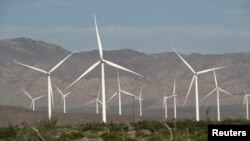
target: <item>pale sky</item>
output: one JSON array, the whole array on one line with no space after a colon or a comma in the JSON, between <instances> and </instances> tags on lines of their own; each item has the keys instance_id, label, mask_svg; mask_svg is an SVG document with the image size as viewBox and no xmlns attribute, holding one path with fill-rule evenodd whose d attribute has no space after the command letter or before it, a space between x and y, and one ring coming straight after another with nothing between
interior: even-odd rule
<instances>
[{"instance_id":1,"label":"pale sky","mask_svg":"<svg viewBox=\"0 0 250 141\"><path fill-rule=\"evenodd\" d=\"M71 51L75 50L82 51L97 49L97 44L95 35L93 15L96 15L100 34L104 49L109 50L128 48L146 53L158 53L171 51L172 46L184 53L200 53L205 54L216 53L250 52L250 0L125 0L44 0L0 0L0 39L4 39L20 37L28 37L37 40L41 40L60 45L66 49Z\"/></svg>"}]
</instances>

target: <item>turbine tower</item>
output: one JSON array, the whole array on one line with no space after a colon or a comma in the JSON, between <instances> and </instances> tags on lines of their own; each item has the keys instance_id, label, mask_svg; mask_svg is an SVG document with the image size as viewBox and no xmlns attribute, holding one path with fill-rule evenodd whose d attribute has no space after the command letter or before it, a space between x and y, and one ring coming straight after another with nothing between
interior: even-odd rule
<instances>
[{"instance_id":1,"label":"turbine tower","mask_svg":"<svg viewBox=\"0 0 250 141\"><path fill-rule=\"evenodd\" d=\"M193 77L190 84L187 95L186 97L183 105L185 105L186 101L188 97L193 84L194 82L195 84L195 94L196 110L196 121L199 121L200 120L199 113L199 99L198 95L199 97L198 90L198 76L201 74L209 72L214 70L224 68L222 67L215 68L211 69L208 69L196 72L181 56L173 47L172 49L177 55L184 63L192 72L193 73Z\"/></svg>"},{"instance_id":2,"label":"turbine tower","mask_svg":"<svg viewBox=\"0 0 250 141\"><path fill-rule=\"evenodd\" d=\"M220 102L219 98L220 92L222 92L231 96L233 96L233 95L219 87L218 84L218 83L215 70L213 71L214 73L214 77L215 85L215 89L214 89L201 100L201 101L205 100L208 96L212 94L216 91L217 97L217 120L220 121Z\"/></svg>"},{"instance_id":3,"label":"turbine tower","mask_svg":"<svg viewBox=\"0 0 250 141\"><path fill-rule=\"evenodd\" d=\"M55 85L55 86L57 90L60 94L62 96L61 103L62 104L63 102L64 112L65 114L66 112L66 99L65 101L66 97L73 91L71 91L65 94L63 94L61 90Z\"/></svg>"},{"instance_id":4,"label":"turbine tower","mask_svg":"<svg viewBox=\"0 0 250 141\"><path fill-rule=\"evenodd\" d=\"M246 91L244 91L245 95L244 97L243 106L246 104L246 114L247 120L249 120L249 116L248 105L248 98L250 95L250 94L246 93Z\"/></svg>"},{"instance_id":5,"label":"turbine tower","mask_svg":"<svg viewBox=\"0 0 250 141\"><path fill-rule=\"evenodd\" d=\"M51 82L51 74L65 61L73 54L73 52L67 56L63 59L50 70L48 71L46 71L42 69L36 67L30 66L16 61L14 62L25 67L35 70L44 74L47 75L48 83L48 118L50 121L52 113L51 106L51 99L53 104L54 104L53 99L53 94Z\"/></svg>"},{"instance_id":6,"label":"turbine tower","mask_svg":"<svg viewBox=\"0 0 250 141\"><path fill-rule=\"evenodd\" d=\"M114 93L116 94L114 94L106 101L107 103L117 95L118 95L119 101L118 100L119 108L119 115L123 114L122 113L121 104L121 95L122 93L129 96L133 97L137 97L136 96L126 91L121 89L121 87L120 82L118 68L117 70L117 74L118 86L118 90Z\"/></svg>"},{"instance_id":7,"label":"turbine tower","mask_svg":"<svg viewBox=\"0 0 250 141\"><path fill-rule=\"evenodd\" d=\"M176 78L174 81L173 94L172 96L174 97L174 119L178 118L177 117L176 109L176 105L177 99L176 100L177 95L176 94Z\"/></svg>"},{"instance_id":8,"label":"turbine tower","mask_svg":"<svg viewBox=\"0 0 250 141\"><path fill-rule=\"evenodd\" d=\"M165 118L167 118L167 113L168 115L167 108L167 99L174 97L174 95L168 96L166 96L166 91L165 89L165 93L163 97L163 108L165 112Z\"/></svg>"},{"instance_id":9,"label":"turbine tower","mask_svg":"<svg viewBox=\"0 0 250 141\"><path fill-rule=\"evenodd\" d=\"M95 102L96 104L96 114L100 113L99 112L99 103L102 104L102 103L99 98L100 92L100 88L102 87L99 87L97 98L89 102L85 103L85 105Z\"/></svg>"},{"instance_id":10,"label":"turbine tower","mask_svg":"<svg viewBox=\"0 0 250 141\"><path fill-rule=\"evenodd\" d=\"M141 88L139 97L134 98L137 99L138 99L139 103L140 113L140 118L142 115L142 100L145 100L141 98L143 97L141 97L142 91L142 86Z\"/></svg>"},{"instance_id":11,"label":"turbine tower","mask_svg":"<svg viewBox=\"0 0 250 141\"><path fill-rule=\"evenodd\" d=\"M75 84L78 81L87 74L95 68L100 64L101 66L101 71L102 89L102 120L105 124L106 122L106 101L105 84L105 75L104 64L106 64L116 68L130 72L142 77L141 75L137 73L119 65L104 59L103 52L103 50L99 33L97 25L96 18L94 15L95 27L96 33L98 46L99 50L100 60L95 63L89 68L80 76L72 83L66 88L68 88Z\"/></svg>"},{"instance_id":12,"label":"turbine tower","mask_svg":"<svg viewBox=\"0 0 250 141\"><path fill-rule=\"evenodd\" d=\"M33 111L35 111L35 101L45 96L45 95L34 98L31 97L28 93L29 92L26 92L23 88L22 91L31 99L30 110L32 108Z\"/></svg>"}]
</instances>

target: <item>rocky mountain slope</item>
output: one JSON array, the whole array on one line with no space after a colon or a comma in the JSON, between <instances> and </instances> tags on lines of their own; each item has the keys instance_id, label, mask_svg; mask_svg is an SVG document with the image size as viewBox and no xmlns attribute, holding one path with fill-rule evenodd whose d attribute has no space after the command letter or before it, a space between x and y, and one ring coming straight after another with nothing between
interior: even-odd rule
<instances>
[{"instance_id":1,"label":"rocky mountain slope","mask_svg":"<svg viewBox=\"0 0 250 141\"><path fill-rule=\"evenodd\" d=\"M18 38L12 39L0 40L0 105L14 105L18 106L29 107L29 99L19 90L23 88L29 92L32 96L47 95L47 81L46 76L27 68L18 65L12 62L16 60L20 62L47 70L51 69L58 61L66 56L70 52L60 46L42 41L37 41L27 38ZM162 96L166 90L167 95L171 95L175 77L176 79L178 99L182 105L184 100L192 77L192 73L180 60L175 53L169 52L158 54L146 54L128 49L104 51L104 57L108 60L112 61L137 72L143 75L143 78L121 71L120 72L121 88L137 95L138 95L141 87L143 88L143 98L145 99L143 105L145 108L162 107ZM204 55L198 54L182 55L193 67L196 70L201 70L213 67L226 66L226 68L217 71L217 75L219 84L222 88L235 95L233 98L227 95L221 95L221 104L226 105L237 104L241 104L243 99L243 89L250 91L248 87L250 83L250 53L233 53L231 54L214 54ZM100 83L100 67L98 67L84 78L68 90L65 88L89 67L98 60L98 50L94 50L87 52L83 51L75 54L71 57L52 74L53 83L57 85L64 92L73 91L67 100L68 108L76 108L83 107L85 103L96 97ZM199 98L202 98L214 88L213 73L199 75ZM106 65L106 81L107 97L109 97L116 91L117 87L116 69ZM209 97L206 101L202 102L201 105L216 105L215 95ZM56 108L61 108L60 102L61 98L54 88ZM187 101L187 105L194 105L194 90L193 88ZM133 101L130 97L122 96L122 103L128 105ZM38 106L43 107L47 106L46 98L36 102ZM117 105L119 99L115 98L108 104L111 106ZM169 103L170 108L172 105L172 99Z\"/></svg>"}]
</instances>

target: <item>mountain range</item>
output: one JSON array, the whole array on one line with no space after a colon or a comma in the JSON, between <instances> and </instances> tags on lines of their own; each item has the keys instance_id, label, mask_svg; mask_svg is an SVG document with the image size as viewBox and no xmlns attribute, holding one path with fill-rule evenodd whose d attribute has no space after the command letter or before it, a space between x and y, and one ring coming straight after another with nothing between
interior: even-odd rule
<instances>
[{"instance_id":1,"label":"mountain range","mask_svg":"<svg viewBox=\"0 0 250 141\"><path fill-rule=\"evenodd\" d=\"M46 76L37 72L14 63L16 61L41 68L45 70L49 70L59 61L70 53L61 46L43 41L38 41L28 38L20 37L22 38L8 39L0 40L0 105L12 105L16 106L29 107L29 99L21 91L22 88L26 90L33 96L47 95L47 81ZM174 79L176 79L176 93L178 96L178 100L182 106L187 93L191 79L193 74L178 57L174 52L167 52L156 54L147 54L129 49L123 49L119 50L104 50L104 56L106 59L121 65L143 75L143 79L137 76L123 71L119 71L121 84L121 88L138 96L142 86L143 108L157 108L162 107L162 97L165 92L168 96L172 94ZM191 65L196 71L216 67L226 67L226 68L216 71L219 84L222 88L234 95L233 97L221 94L221 105L238 105L242 104L243 98L243 90L250 91L248 87L250 83L250 53L243 53L213 54L199 54L195 53L182 55ZM66 99L68 108L77 108L84 107L86 102L94 99L97 95L100 84L100 67L98 67L92 72L87 75L77 83L70 89L65 88L85 71L90 66L99 59L98 49L90 51L83 51L76 53L57 69L52 76L52 81L64 92L72 91L72 94ZM215 87L213 73L199 75L199 100L207 94ZM118 89L117 80L116 69L106 66L106 79L107 99ZM216 95L212 95L200 104L204 106L216 105ZM61 98L55 88L54 93L56 107L61 108L60 102ZM194 89L192 89L186 105L190 106L194 105ZM132 98L124 95L122 98L122 103L128 105L132 103ZM36 102L38 106L43 107L47 106L46 98ZM115 98L107 105L112 106L118 105L118 99ZM169 103L169 107L172 107L172 99ZM177 49L180 53L182 51Z\"/></svg>"}]
</instances>

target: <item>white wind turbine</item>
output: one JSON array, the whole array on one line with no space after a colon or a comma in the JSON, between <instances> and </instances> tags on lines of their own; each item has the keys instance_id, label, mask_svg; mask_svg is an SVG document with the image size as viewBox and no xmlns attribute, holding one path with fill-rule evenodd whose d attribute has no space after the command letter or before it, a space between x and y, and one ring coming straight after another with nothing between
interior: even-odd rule
<instances>
[{"instance_id":1,"label":"white wind turbine","mask_svg":"<svg viewBox=\"0 0 250 141\"><path fill-rule=\"evenodd\" d=\"M31 97L28 93L29 92L26 92L23 88L22 91L31 99L30 110L32 107L33 112L35 109L35 101L45 96L45 95L34 98Z\"/></svg>"},{"instance_id":2,"label":"white wind turbine","mask_svg":"<svg viewBox=\"0 0 250 141\"><path fill-rule=\"evenodd\" d=\"M48 117L50 121L52 113L51 106L51 99L53 104L54 104L53 99L53 94L51 82L51 73L55 71L61 64L73 54L73 52L67 56L63 59L50 70L48 71L46 71L42 69L36 67L30 66L16 61L14 62L25 67L38 71L46 75L47 75L48 83Z\"/></svg>"},{"instance_id":3,"label":"white wind turbine","mask_svg":"<svg viewBox=\"0 0 250 141\"><path fill-rule=\"evenodd\" d=\"M104 59L103 52L103 50L99 33L97 25L96 18L94 15L95 27L96 33L98 46L99 50L100 60L95 63L89 68L80 76L72 83L66 88L68 88L75 84L78 81L88 73L98 66L100 63L101 65L101 69L102 91L102 120L105 124L106 122L106 101L105 84L105 75L104 64L110 65L110 66L127 71L135 74L142 77L141 75L137 73L119 65Z\"/></svg>"},{"instance_id":4,"label":"white wind turbine","mask_svg":"<svg viewBox=\"0 0 250 141\"><path fill-rule=\"evenodd\" d=\"M249 113L248 108L249 110L248 105L248 98L250 95L250 94L246 93L246 91L244 91L245 95L244 97L243 106L246 104L246 116L248 121L249 119Z\"/></svg>"},{"instance_id":5,"label":"white wind turbine","mask_svg":"<svg viewBox=\"0 0 250 141\"><path fill-rule=\"evenodd\" d=\"M199 121L200 120L199 115L199 100L198 95L199 97L198 92L198 76L201 74L209 72L214 70L224 68L222 67L215 68L211 69L208 69L196 72L181 56L173 47L172 49L177 55L184 63L193 73L193 77L190 84L186 98L183 105L185 105L186 101L188 97L193 84L194 82L195 84L195 94L196 110L196 121ZM195 79L195 83L194 81Z\"/></svg>"},{"instance_id":6,"label":"white wind turbine","mask_svg":"<svg viewBox=\"0 0 250 141\"><path fill-rule=\"evenodd\" d=\"M102 87L99 87L99 89L98 93L97 98L89 102L85 103L85 105L95 102L96 104L96 114L100 113L99 112L99 103L102 104L102 103L99 98L100 92L100 88Z\"/></svg>"},{"instance_id":7,"label":"white wind turbine","mask_svg":"<svg viewBox=\"0 0 250 141\"><path fill-rule=\"evenodd\" d=\"M66 97L73 91L71 91L65 94L63 94L61 90L55 85L55 86L57 90L60 94L62 96L61 103L62 104L63 102L64 112L65 114L66 112L66 99L65 101Z\"/></svg>"},{"instance_id":8,"label":"white wind turbine","mask_svg":"<svg viewBox=\"0 0 250 141\"><path fill-rule=\"evenodd\" d=\"M121 109L122 111L121 106L121 95L122 93L132 97L136 97L136 96L126 91L121 89L121 87L120 82L118 68L117 70L117 74L118 86L118 90L114 93L116 94L114 94L106 101L107 103L113 98L117 95L118 95L119 101L118 105L119 103L119 115L121 115L122 114Z\"/></svg>"},{"instance_id":9,"label":"white wind turbine","mask_svg":"<svg viewBox=\"0 0 250 141\"><path fill-rule=\"evenodd\" d=\"M220 121L220 102L219 98L220 92L222 92L231 96L233 96L233 95L219 87L218 84L217 78L216 75L215 70L213 71L214 73L215 87L215 89L214 89L201 100L201 101L205 100L208 96L212 94L216 91L217 97L217 120Z\"/></svg>"},{"instance_id":10,"label":"white wind turbine","mask_svg":"<svg viewBox=\"0 0 250 141\"><path fill-rule=\"evenodd\" d=\"M142 92L142 86L141 88L139 97L138 97L134 99L138 99L139 103L140 112L140 116L142 116L142 100L145 100L141 98L143 97L141 96Z\"/></svg>"},{"instance_id":11,"label":"white wind turbine","mask_svg":"<svg viewBox=\"0 0 250 141\"><path fill-rule=\"evenodd\" d=\"M170 98L174 97L174 95L168 96L166 96L166 91L165 89L165 93L163 97L163 108L165 112L165 117L166 119L168 114L167 107L167 100Z\"/></svg>"}]
</instances>

